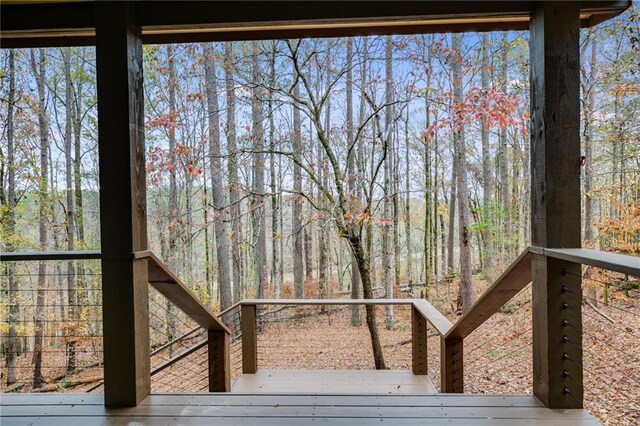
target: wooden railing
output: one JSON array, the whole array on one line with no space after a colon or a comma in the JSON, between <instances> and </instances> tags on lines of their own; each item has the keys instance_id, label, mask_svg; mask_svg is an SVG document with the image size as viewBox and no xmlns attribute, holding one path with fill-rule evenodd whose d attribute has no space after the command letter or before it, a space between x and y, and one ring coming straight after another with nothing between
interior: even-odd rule
<instances>
[{"instance_id":1,"label":"wooden railing","mask_svg":"<svg viewBox=\"0 0 640 426\"><path fill-rule=\"evenodd\" d=\"M464 392L464 339L497 312L512 298L532 281L533 264L546 258L560 260L570 265L588 265L640 277L640 258L632 256L587 249L552 249L529 247L519 256L495 282L474 304L468 312L457 320L442 337L441 374L442 392L459 393ZM552 359L557 359L559 363L569 358L566 343L571 343L563 331L559 332L560 338L556 341L550 341L550 336L546 335L545 330L536 330L534 325L533 352L540 351L542 342L548 341L548 350L556 353L550 355ZM581 297L574 306L569 306L566 301L557 300L559 308L552 312L558 321L557 329L562 330L563 326L571 325L572 333L582 334L582 323L571 324L562 316L567 315L569 307L573 316L581 312ZM565 385L562 389L564 394L571 393L571 398L578 399L581 405L583 392L581 381L573 380L570 385L581 387L573 391ZM534 288L533 299L533 307L534 315L548 315L549 306L542 306L536 302L536 293ZM573 369L577 365L582 370L580 345L574 343L571 347L571 351L579 350L578 359L573 362ZM544 373L540 370L546 366L534 364L534 379ZM551 407L562 406L562 402L557 400L545 400L546 404ZM555 289L560 294L568 292L566 287ZM562 275L569 274L562 266L558 272ZM562 385L561 378L556 378L557 384ZM565 377L568 370L563 370ZM582 377L581 370L577 376Z\"/></svg>"},{"instance_id":2,"label":"wooden railing","mask_svg":"<svg viewBox=\"0 0 640 426\"><path fill-rule=\"evenodd\" d=\"M412 372L417 375L428 375L427 358L427 323L431 324L440 336L446 335L452 325L450 321L428 302L422 299L251 299L241 301L241 327L242 349L242 369L244 374L255 374L259 369L258 363L257 324L258 314L257 307L267 305L289 305L293 306L314 305L318 306L335 305L411 305L412 331Z\"/></svg>"},{"instance_id":3,"label":"wooden railing","mask_svg":"<svg viewBox=\"0 0 640 426\"><path fill-rule=\"evenodd\" d=\"M175 305L203 329L206 330L206 339L188 348L152 369L149 373L152 376L172 365L194 352L206 346L208 350L208 379L210 392L229 392L231 388L231 381L229 351L229 337L230 331L227 326L186 287L179 278L150 251L130 253L127 258L138 259L143 259L147 260L148 278L149 284ZM74 251L72 252L16 252L0 254L0 261L78 260L95 259L102 259L108 256L97 251ZM173 344L198 330L194 329L166 344ZM156 348L152 355L161 348Z\"/></svg>"}]
</instances>

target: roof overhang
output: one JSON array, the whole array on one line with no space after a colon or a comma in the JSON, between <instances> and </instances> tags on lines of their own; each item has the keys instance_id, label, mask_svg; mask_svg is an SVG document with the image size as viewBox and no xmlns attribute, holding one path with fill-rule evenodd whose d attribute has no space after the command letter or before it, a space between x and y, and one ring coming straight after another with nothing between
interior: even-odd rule
<instances>
[{"instance_id":1,"label":"roof overhang","mask_svg":"<svg viewBox=\"0 0 640 426\"><path fill-rule=\"evenodd\" d=\"M530 18L536 7L536 2L508 1L232 1L221 2L170 1L147 1L136 3L136 13L144 44L319 37L397 34L518 30L528 30ZM0 6L0 43L3 48L94 45L95 41L94 18L94 1L62 2L22 2L4 1ZM618 15L631 5L631 0L616 1L582 1L580 11L581 27L590 27Z\"/></svg>"}]
</instances>

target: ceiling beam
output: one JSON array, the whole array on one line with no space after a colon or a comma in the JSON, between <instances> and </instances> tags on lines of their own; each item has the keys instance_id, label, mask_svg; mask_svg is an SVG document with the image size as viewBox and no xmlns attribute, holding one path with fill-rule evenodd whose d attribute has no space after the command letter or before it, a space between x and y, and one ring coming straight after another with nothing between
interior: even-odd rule
<instances>
[{"instance_id":1,"label":"ceiling beam","mask_svg":"<svg viewBox=\"0 0 640 426\"><path fill-rule=\"evenodd\" d=\"M535 2L527 1L388 1L363 2L359 1L313 1L301 2L279 1L203 2L149 1L136 3L138 24L142 29L142 36L144 44L190 42L377 35L394 34L527 30ZM94 2L5 4L0 5L0 43L2 47L33 47L95 44L95 22ZM630 7L631 0L616 1L581 1L581 26L589 27L615 16Z\"/></svg>"}]
</instances>

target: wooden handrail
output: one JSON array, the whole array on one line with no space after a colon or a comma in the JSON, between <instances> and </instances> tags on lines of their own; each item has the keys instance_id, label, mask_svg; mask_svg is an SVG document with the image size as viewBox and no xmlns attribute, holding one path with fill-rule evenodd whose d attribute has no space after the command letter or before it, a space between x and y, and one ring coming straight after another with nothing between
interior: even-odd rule
<instances>
[{"instance_id":1,"label":"wooden handrail","mask_svg":"<svg viewBox=\"0 0 640 426\"><path fill-rule=\"evenodd\" d=\"M295 306L310 305L314 306L333 305L411 305L412 319L412 372L417 375L427 375L427 322L431 324L442 337L448 332L452 325L448 319L427 301L423 299L249 299L240 301L241 311L242 349L242 365L244 374L255 374L258 368L257 345L257 305L286 305Z\"/></svg>"},{"instance_id":2,"label":"wooden handrail","mask_svg":"<svg viewBox=\"0 0 640 426\"><path fill-rule=\"evenodd\" d=\"M37 261L70 260L79 260L102 259L104 255L99 251L24 251L22 252L4 252L0 253L0 262L19 261ZM133 253L127 258L132 259L133 257Z\"/></svg>"},{"instance_id":3,"label":"wooden handrail","mask_svg":"<svg viewBox=\"0 0 640 426\"><path fill-rule=\"evenodd\" d=\"M563 260L584 265L588 265L638 277L640 277L640 257L629 255L583 248L575 249L554 249L547 248L541 249L545 256Z\"/></svg>"},{"instance_id":4,"label":"wooden handrail","mask_svg":"<svg viewBox=\"0 0 640 426\"><path fill-rule=\"evenodd\" d=\"M609 270L640 277L640 257L589 249L575 248L571 249L553 248L529 247L521 253L518 257L482 296L476 301L468 312L455 322L448 332L443 336L441 357L442 363L441 368L442 374L443 392L463 392L463 347L464 339L486 321L532 281L532 261L534 256L541 256L561 260L575 264L588 265Z\"/></svg>"},{"instance_id":5,"label":"wooden handrail","mask_svg":"<svg viewBox=\"0 0 640 426\"><path fill-rule=\"evenodd\" d=\"M153 253L147 252L144 257L148 259L148 279L150 284L163 295L197 323L207 330L217 330L224 331L229 334L231 333L227 326L207 307L199 301L195 295L183 284L181 280L162 263Z\"/></svg>"},{"instance_id":6,"label":"wooden handrail","mask_svg":"<svg viewBox=\"0 0 640 426\"><path fill-rule=\"evenodd\" d=\"M451 328L445 335L445 338L464 338L480 326L507 303L514 296L528 285L531 281L531 258L532 254L530 250L526 248L498 279L494 283L472 306L470 310L456 321Z\"/></svg>"}]
</instances>

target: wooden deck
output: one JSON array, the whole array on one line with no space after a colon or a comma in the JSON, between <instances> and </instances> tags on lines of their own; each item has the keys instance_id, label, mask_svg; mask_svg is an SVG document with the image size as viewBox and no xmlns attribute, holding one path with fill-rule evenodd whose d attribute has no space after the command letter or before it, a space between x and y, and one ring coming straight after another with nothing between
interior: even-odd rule
<instances>
[{"instance_id":1,"label":"wooden deck","mask_svg":"<svg viewBox=\"0 0 640 426\"><path fill-rule=\"evenodd\" d=\"M0 422L3 426L24 425L114 425L133 424L156 425L303 425L316 424L347 425L366 425L383 423L393 425L529 425L569 426L598 425L598 421L582 410L551 410L544 407L533 396L511 396L454 394L425 395L271 394L153 394L136 408L106 409L102 394L1 394L0 399Z\"/></svg>"},{"instance_id":2,"label":"wooden deck","mask_svg":"<svg viewBox=\"0 0 640 426\"><path fill-rule=\"evenodd\" d=\"M325 394L347 393L362 394L435 394L436 390L428 376L418 376L407 370L258 370L257 374L245 374L232 384L232 393L292 393Z\"/></svg>"}]
</instances>

